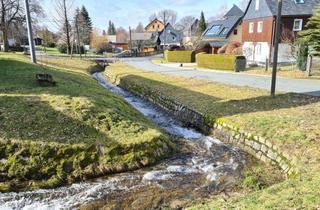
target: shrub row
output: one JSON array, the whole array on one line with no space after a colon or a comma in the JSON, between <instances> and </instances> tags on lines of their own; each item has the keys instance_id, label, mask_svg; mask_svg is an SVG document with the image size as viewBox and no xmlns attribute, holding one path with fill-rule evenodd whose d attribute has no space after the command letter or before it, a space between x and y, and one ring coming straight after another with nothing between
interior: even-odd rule
<instances>
[{"instance_id":1,"label":"shrub row","mask_svg":"<svg viewBox=\"0 0 320 210\"><path fill-rule=\"evenodd\" d=\"M243 56L227 55L209 54L199 53L201 54L197 54L196 58L198 67L213 69L222 70L240 71L245 69L246 64L246 60Z\"/></svg>"},{"instance_id":2,"label":"shrub row","mask_svg":"<svg viewBox=\"0 0 320 210\"><path fill-rule=\"evenodd\" d=\"M190 63L195 62L195 53L192 51L165 51L164 54L165 59L167 62L182 63Z\"/></svg>"}]
</instances>

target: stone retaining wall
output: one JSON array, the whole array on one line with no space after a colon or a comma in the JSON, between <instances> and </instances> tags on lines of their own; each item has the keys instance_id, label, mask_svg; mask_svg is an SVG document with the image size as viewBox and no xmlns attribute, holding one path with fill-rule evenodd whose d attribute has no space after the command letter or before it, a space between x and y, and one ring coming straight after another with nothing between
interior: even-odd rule
<instances>
[{"instance_id":1,"label":"stone retaining wall","mask_svg":"<svg viewBox=\"0 0 320 210\"><path fill-rule=\"evenodd\" d=\"M203 114L192 109L170 98L163 95L159 92L149 89L143 85L135 84L131 81L121 80L118 85L122 88L147 100L155 104L169 113L173 115L176 119L189 126L197 129L204 133L208 134L208 133L212 134L217 138L226 143L231 144L244 150L263 162L275 164L290 178L296 177L299 173L292 162L290 156L282 153L278 148L265 138L251 134L229 124L225 121L220 119L216 119L212 116Z\"/></svg>"}]
</instances>

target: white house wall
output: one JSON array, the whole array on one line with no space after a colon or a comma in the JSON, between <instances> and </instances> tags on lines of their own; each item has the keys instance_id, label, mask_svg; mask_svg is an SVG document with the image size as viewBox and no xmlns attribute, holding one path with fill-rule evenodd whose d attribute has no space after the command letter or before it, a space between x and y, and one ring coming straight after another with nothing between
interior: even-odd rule
<instances>
[{"instance_id":1,"label":"white house wall","mask_svg":"<svg viewBox=\"0 0 320 210\"><path fill-rule=\"evenodd\" d=\"M243 52L249 62L264 63L266 62L266 59L269 59L269 55L270 49L269 44L266 42L255 42L257 43L251 42L244 42L243 47Z\"/></svg>"}]
</instances>

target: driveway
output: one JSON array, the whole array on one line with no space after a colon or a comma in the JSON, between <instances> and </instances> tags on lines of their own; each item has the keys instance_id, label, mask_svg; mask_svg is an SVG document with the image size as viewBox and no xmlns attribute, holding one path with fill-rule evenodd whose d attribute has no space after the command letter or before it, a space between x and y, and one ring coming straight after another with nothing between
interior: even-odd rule
<instances>
[{"instance_id":1,"label":"driveway","mask_svg":"<svg viewBox=\"0 0 320 210\"><path fill-rule=\"evenodd\" d=\"M267 76L262 76L239 74L230 72L208 71L204 70L184 69L178 67L162 66L151 62L151 57L147 58L133 58L123 59L121 60L127 64L143 70L184 77L191 78L204 79L232 85L247 86L263 89L270 90L271 84L271 78ZM320 80L297 79L283 78L277 78L277 92L288 92L301 93L320 97Z\"/></svg>"}]
</instances>

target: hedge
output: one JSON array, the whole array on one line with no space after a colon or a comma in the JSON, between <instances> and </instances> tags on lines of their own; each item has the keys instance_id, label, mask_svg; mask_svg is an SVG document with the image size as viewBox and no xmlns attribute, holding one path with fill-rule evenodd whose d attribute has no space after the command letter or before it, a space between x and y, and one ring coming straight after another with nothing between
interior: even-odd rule
<instances>
[{"instance_id":1,"label":"hedge","mask_svg":"<svg viewBox=\"0 0 320 210\"><path fill-rule=\"evenodd\" d=\"M193 51L165 51L164 53L164 57L167 62L182 63L190 63L195 62L195 56Z\"/></svg>"},{"instance_id":2,"label":"hedge","mask_svg":"<svg viewBox=\"0 0 320 210\"><path fill-rule=\"evenodd\" d=\"M237 58L243 58L243 56L227 55L207 54L201 53L196 55L197 59L196 57L198 67L213 69L222 70L230 70L235 71L236 69L236 62Z\"/></svg>"}]
</instances>

